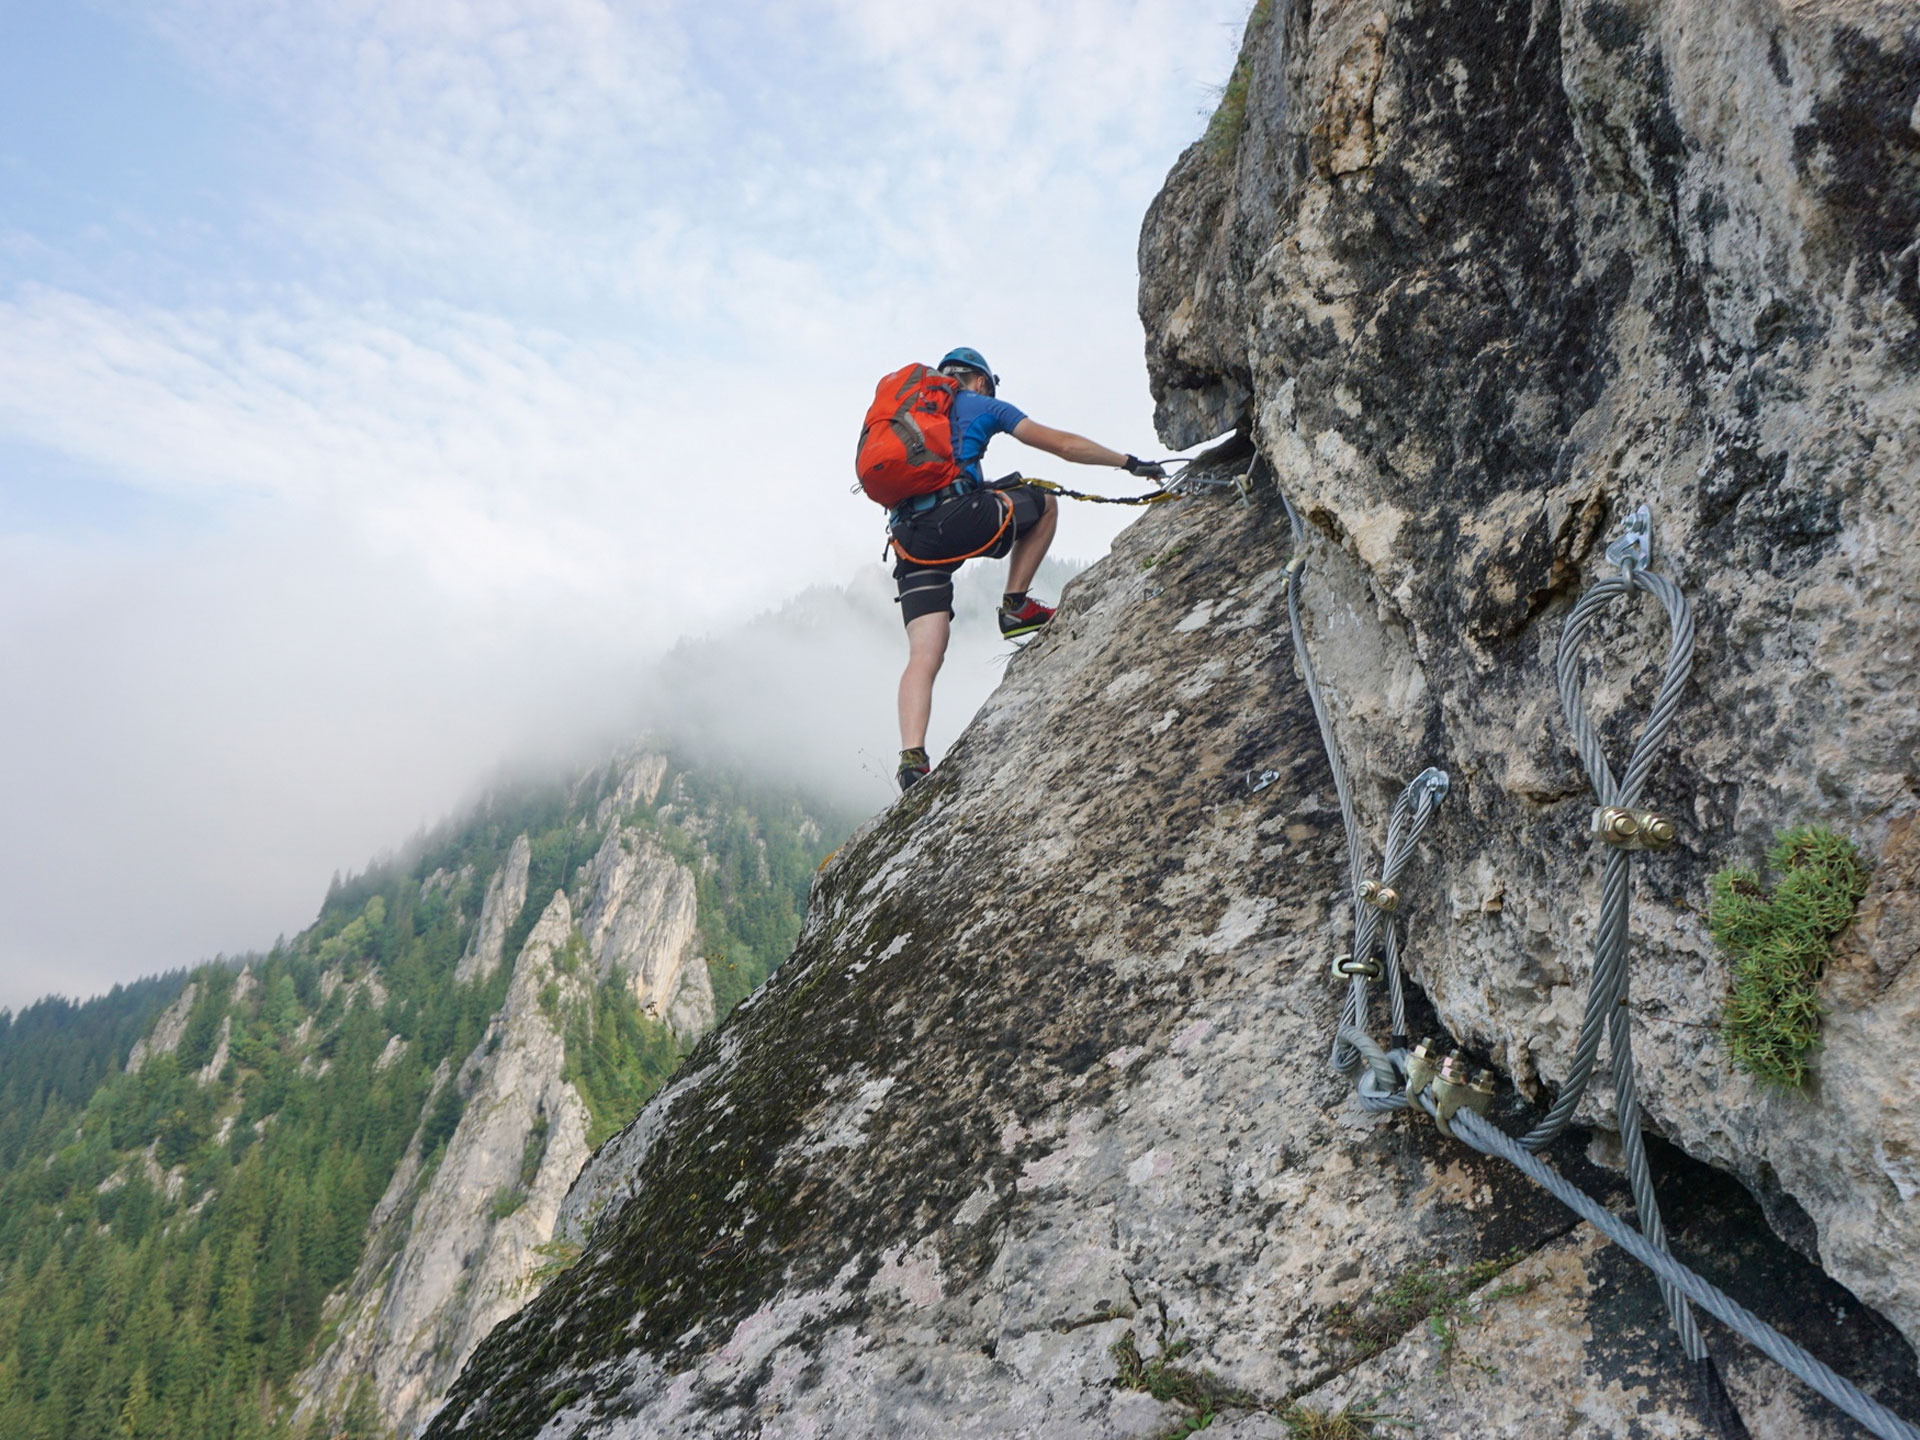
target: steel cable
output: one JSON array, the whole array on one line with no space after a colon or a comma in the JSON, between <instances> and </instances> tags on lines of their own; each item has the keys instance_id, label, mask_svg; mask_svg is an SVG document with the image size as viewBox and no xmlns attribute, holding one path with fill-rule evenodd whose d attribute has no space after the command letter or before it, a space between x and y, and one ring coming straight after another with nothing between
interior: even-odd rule
<instances>
[{"instance_id":1,"label":"steel cable","mask_svg":"<svg viewBox=\"0 0 1920 1440\"><path fill-rule=\"evenodd\" d=\"M1670 1257L1648 1167L1633 1063L1627 995L1631 852L1608 846L1587 1006L1568 1079L1542 1122L1520 1138L1506 1135L1467 1107L1452 1113L1452 1131L1477 1149L1512 1162L1653 1272L1700 1386L1703 1411L1728 1440L1745 1440L1748 1431L1723 1386L1688 1302L1698 1303L1884 1440L1920 1440L1919 1432ZM1621 574L1598 581L1577 602L1562 633L1554 667L1561 705L1601 806L1635 806L1675 718L1690 671L1695 635L1690 607L1677 585L1644 569L1647 526L1644 507L1608 557L1621 561ZM1579 671L1580 647L1607 604L1640 590L1655 596L1668 614L1671 634L1662 682L1621 782L1615 776L1585 710ZM1641 1234L1552 1171L1530 1153L1564 1132L1586 1091L1603 1037L1608 1041L1621 1134ZM1354 960L1363 961L1383 920L1395 1039L1404 1045L1397 926L1362 901L1362 869L1357 820L1325 700L1305 640L1298 599L1306 533L1298 513L1282 491L1295 549L1283 582L1296 655L1314 711L1341 808L1355 912ZM1410 1059L1404 1047L1386 1051L1366 1033L1366 975L1355 967L1330 1056L1336 1071L1353 1077L1361 1107L1377 1112L1406 1108L1411 1102L1402 1080ZM1380 884L1392 886L1448 785L1444 771L1428 770L1402 791L1390 818ZM1438 1119L1437 1102L1423 1090L1419 1103Z\"/></svg>"},{"instance_id":2,"label":"steel cable","mask_svg":"<svg viewBox=\"0 0 1920 1440\"><path fill-rule=\"evenodd\" d=\"M1655 1274L1657 1281L1716 1317L1761 1352L1883 1440L1920 1440L1920 1429L1898 1416L1685 1266L1529 1152L1518 1141L1468 1109L1452 1117L1453 1132L1478 1151L1508 1161Z\"/></svg>"}]
</instances>

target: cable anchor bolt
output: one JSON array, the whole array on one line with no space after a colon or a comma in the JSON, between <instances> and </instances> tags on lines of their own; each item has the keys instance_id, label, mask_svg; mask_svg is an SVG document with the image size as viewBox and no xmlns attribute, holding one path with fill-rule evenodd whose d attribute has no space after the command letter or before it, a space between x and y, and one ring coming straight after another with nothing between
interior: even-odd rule
<instances>
[{"instance_id":1,"label":"cable anchor bolt","mask_svg":"<svg viewBox=\"0 0 1920 1440\"><path fill-rule=\"evenodd\" d=\"M1437 1127L1450 1138L1455 1138L1451 1125L1452 1118L1464 1107L1483 1117L1489 1113L1496 1092L1494 1075L1490 1070L1473 1068L1462 1054L1455 1053L1442 1061L1432 1087L1436 1106L1435 1116Z\"/></svg>"},{"instance_id":2,"label":"cable anchor bolt","mask_svg":"<svg viewBox=\"0 0 1920 1440\"><path fill-rule=\"evenodd\" d=\"M1361 977L1371 980L1378 980L1383 972L1378 961L1371 959L1357 959L1349 954L1337 957L1332 963L1331 969L1334 976L1339 979L1349 979Z\"/></svg>"},{"instance_id":3,"label":"cable anchor bolt","mask_svg":"<svg viewBox=\"0 0 1920 1440\"><path fill-rule=\"evenodd\" d=\"M1629 574L1634 568L1649 569L1651 561L1651 519L1649 507L1643 502L1627 517L1621 535L1609 544L1605 553L1608 563L1619 566L1624 574Z\"/></svg>"},{"instance_id":4,"label":"cable anchor bolt","mask_svg":"<svg viewBox=\"0 0 1920 1440\"><path fill-rule=\"evenodd\" d=\"M1447 796L1450 790L1450 778L1448 772L1438 767L1428 767L1419 774L1412 783L1431 804L1436 804Z\"/></svg>"},{"instance_id":5,"label":"cable anchor bolt","mask_svg":"<svg viewBox=\"0 0 1920 1440\"><path fill-rule=\"evenodd\" d=\"M1397 908L1400 899L1396 890L1376 880L1370 878L1362 881L1359 887L1359 899L1382 913L1393 913Z\"/></svg>"},{"instance_id":6,"label":"cable anchor bolt","mask_svg":"<svg viewBox=\"0 0 1920 1440\"><path fill-rule=\"evenodd\" d=\"M1277 770L1268 769L1257 772L1251 771L1246 772L1246 782L1249 794L1256 794L1272 785L1280 779L1280 774Z\"/></svg>"},{"instance_id":7,"label":"cable anchor bolt","mask_svg":"<svg viewBox=\"0 0 1920 1440\"><path fill-rule=\"evenodd\" d=\"M1616 806L1598 807L1593 813L1592 833L1610 845L1623 850L1662 851L1671 848L1677 837L1677 828L1673 820L1650 810Z\"/></svg>"}]
</instances>

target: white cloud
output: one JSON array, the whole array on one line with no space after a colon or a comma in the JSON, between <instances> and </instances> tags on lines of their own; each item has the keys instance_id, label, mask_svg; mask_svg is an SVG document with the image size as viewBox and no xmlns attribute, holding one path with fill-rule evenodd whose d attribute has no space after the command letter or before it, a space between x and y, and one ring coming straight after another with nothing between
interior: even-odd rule
<instances>
[{"instance_id":1,"label":"white cloud","mask_svg":"<svg viewBox=\"0 0 1920 1440\"><path fill-rule=\"evenodd\" d=\"M264 155L208 213L246 217L218 234L186 194L176 215L103 209L98 224L121 239L110 276L20 212L0 232L0 448L38 447L133 491L181 502L188 521L64 530L0 518L0 665L26 704L0 716L0 785L23 797L18 839L0 847L0 908L66 917L0 934L0 970L86 989L298 927L325 880L447 808L498 758L613 728L634 711L638 665L672 641L874 564L880 536L873 507L847 493L853 435L878 373L961 342L987 350L1014 400L1041 418L1141 452L1153 446L1133 294L1138 218L1229 67L1245 1L1110 0L928 12L881 0L792 5L156 0L121 15L159 39ZM1096 554L1126 516L1082 507L1063 526L1062 551ZM1062 468L1002 441L993 465ZM99 876L107 851L132 856L109 890Z\"/></svg>"}]
</instances>

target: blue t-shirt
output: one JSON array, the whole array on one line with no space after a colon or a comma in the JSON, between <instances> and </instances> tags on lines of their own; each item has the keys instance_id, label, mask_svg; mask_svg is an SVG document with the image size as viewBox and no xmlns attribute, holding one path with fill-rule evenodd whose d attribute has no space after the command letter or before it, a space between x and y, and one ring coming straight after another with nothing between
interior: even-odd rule
<instances>
[{"instance_id":1,"label":"blue t-shirt","mask_svg":"<svg viewBox=\"0 0 1920 1440\"><path fill-rule=\"evenodd\" d=\"M991 439L999 433L1010 433L1026 417L1024 412L1005 401L964 390L955 395L950 415L956 463L976 482L985 483L980 462Z\"/></svg>"}]
</instances>

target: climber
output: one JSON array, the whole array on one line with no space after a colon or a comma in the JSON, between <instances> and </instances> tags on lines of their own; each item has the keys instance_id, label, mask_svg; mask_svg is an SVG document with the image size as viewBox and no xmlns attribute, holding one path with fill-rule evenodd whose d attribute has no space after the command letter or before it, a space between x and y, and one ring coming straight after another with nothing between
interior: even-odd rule
<instances>
[{"instance_id":1,"label":"climber","mask_svg":"<svg viewBox=\"0 0 1920 1440\"><path fill-rule=\"evenodd\" d=\"M897 695L902 746L896 778L903 792L928 774L931 765L925 747L933 685L949 643L954 575L966 558L1009 556L1009 573L997 620L1004 638L1027 636L1042 628L1055 612L1026 593L1055 535L1058 504L1050 494L1015 477L991 484L982 478L981 461L989 441L1004 432L1021 442L1072 463L1120 468L1140 477L1164 479L1162 465L1109 449L1078 435L1039 424L997 396L998 378L978 350L960 346L943 357L938 371L960 382L951 407L952 452L961 478L934 493L915 496L891 508L888 524L898 558L894 570L910 652Z\"/></svg>"}]
</instances>

